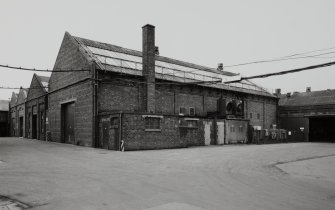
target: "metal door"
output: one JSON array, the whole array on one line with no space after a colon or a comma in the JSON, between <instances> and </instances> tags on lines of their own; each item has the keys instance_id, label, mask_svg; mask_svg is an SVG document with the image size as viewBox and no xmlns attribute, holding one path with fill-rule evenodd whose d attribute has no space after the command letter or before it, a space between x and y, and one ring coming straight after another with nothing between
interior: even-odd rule
<instances>
[{"instance_id":1,"label":"metal door","mask_svg":"<svg viewBox=\"0 0 335 210\"><path fill-rule=\"evenodd\" d=\"M64 133L63 138L63 142L73 144L75 143L74 134L74 103L67 103L69 104L64 104L63 107L62 112L63 110L63 129Z\"/></svg>"},{"instance_id":2,"label":"metal door","mask_svg":"<svg viewBox=\"0 0 335 210\"><path fill-rule=\"evenodd\" d=\"M224 144L224 130L225 130L224 126L224 122L217 122L217 126L218 130L217 133L218 131L217 136L217 144L220 145Z\"/></svg>"},{"instance_id":3,"label":"metal door","mask_svg":"<svg viewBox=\"0 0 335 210\"><path fill-rule=\"evenodd\" d=\"M104 121L102 127L103 131L102 132L102 138L103 136L102 143L102 148L104 149L108 149L109 137L110 139L109 134L109 123L110 125L109 121Z\"/></svg>"},{"instance_id":4,"label":"metal door","mask_svg":"<svg viewBox=\"0 0 335 210\"><path fill-rule=\"evenodd\" d=\"M210 137L211 131L210 132L211 122L205 122L205 130L204 135L205 141L205 145L210 145L211 139Z\"/></svg>"}]
</instances>

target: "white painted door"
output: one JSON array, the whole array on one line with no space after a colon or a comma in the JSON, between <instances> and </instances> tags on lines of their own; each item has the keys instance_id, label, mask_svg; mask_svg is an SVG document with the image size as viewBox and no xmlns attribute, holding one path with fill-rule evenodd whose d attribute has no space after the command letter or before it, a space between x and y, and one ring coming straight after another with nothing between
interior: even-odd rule
<instances>
[{"instance_id":1,"label":"white painted door","mask_svg":"<svg viewBox=\"0 0 335 210\"><path fill-rule=\"evenodd\" d=\"M217 144L220 145L224 144L224 122L217 122L218 131L217 136Z\"/></svg>"},{"instance_id":2,"label":"white painted door","mask_svg":"<svg viewBox=\"0 0 335 210\"><path fill-rule=\"evenodd\" d=\"M205 122L205 130L204 135L205 141L205 145L210 145L210 141L211 141L210 137L211 131L210 133L211 122Z\"/></svg>"}]
</instances>

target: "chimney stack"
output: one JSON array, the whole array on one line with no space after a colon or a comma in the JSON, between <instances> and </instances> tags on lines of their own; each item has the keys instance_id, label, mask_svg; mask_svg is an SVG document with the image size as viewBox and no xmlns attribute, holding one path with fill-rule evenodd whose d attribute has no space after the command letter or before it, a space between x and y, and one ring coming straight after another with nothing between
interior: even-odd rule
<instances>
[{"instance_id":1,"label":"chimney stack","mask_svg":"<svg viewBox=\"0 0 335 210\"><path fill-rule=\"evenodd\" d=\"M306 90L306 92L311 92L311 87L307 87Z\"/></svg>"},{"instance_id":2,"label":"chimney stack","mask_svg":"<svg viewBox=\"0 0 335 210\"><path fill-rule=\"evenodd\" d=\"M219 63L217 69L218 70L223 71L223 63Z\"/></svg>"},{"instance_id":3,"label":"chimney stack","mask_svg":"<svg viewBox=\"0 0 335 210\"><path fill-rule=\"evenodd\" d=\"M275 89L275 94L276 96L280 96L281 94L281 89L279 88L277 89Z\"/></svg>"},{"instance_id":4,"label":"chimney stack","mask_svg":"<svg viewBox=\"0 0 335 210\"><path fill-rule=\"evenodd\" d=\"M143 107L144 111L151 113L155 113L155 55L156 51L155 42L155 27L152 25L146 24L148 25L143 26L142 29L142 73L145 81L144 86Z\"/></svg>"}]
</instances>

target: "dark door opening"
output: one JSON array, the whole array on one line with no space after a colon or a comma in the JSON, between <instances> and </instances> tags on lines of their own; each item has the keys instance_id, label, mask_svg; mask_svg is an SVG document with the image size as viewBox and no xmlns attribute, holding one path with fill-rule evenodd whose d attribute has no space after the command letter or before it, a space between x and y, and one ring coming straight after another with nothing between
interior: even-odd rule
<instances>
[{"instance_id":1,"label":"dark door opening","mask_svg":"<svg viewBox=\"0 0 335 210\"><path fill-rule=\"evenodd\" d=\"M334 129L335 121L335 117L319 117L317 118L310 118L309 121L309 137L310 141L317 142L335 142L335 127Z\"/></svg>"},{"instance_id":2,"label":"dark door opening","mask_svg":"<svg viewBox=\"0 0 335 210\"><path fill-rule=\"evenodd\" d=\"M7 136L7 123L5 122L0 122L0 137L3 137Z\"/></svg>"},{"instance_id":3,"label":"dark door opening","mask_svg":"<svg viewBox=\"0 0 335 210\"><path fill-rule=\"evenodd\" d=\"M36 139L37 137L37 116L35 113L32 117L32 139Z\"/></svg>"},{"instance_id":4,"label":"dark door opening","mask_svg":"<svg viewBox=\"0 0 335 210\"><path fill-rule=\"evenodd\" d=\"M63 138L62 142L65 143L73 144L75 143L74 130L74 107L75 103L73 102L71 103L63 104L62 107L62 133Z\"/></svg>"},{"instance_id":5,"label":"dark door opening","mask_svg":"<svg viewBox=\"0 0 335 210\"><path fill-rule=\"evenodd\" d=\"M20 117L19 120L19 125L20 127L19 132L19 136L22 137L23 137L23 117Z\"/></svg>"}]
</instances>

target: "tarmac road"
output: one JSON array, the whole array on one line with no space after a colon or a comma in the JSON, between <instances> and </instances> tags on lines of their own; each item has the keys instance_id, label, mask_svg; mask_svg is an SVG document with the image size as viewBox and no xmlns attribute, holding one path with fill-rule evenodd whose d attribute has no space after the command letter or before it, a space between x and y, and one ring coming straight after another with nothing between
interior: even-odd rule
<instances>
[{"instance_id":1,"label":"tarmac road","mask_svg":"<svg viewBox=\"0 0 335 210\"><path fill-rule=\"evenodd\" d=\"M131 209L164 210L168 209L181 210L192 209L196 210L207 209L213 210L220 209L238 210L243 209L271 210L294 209L335 209L335 174L333 169L335 165L335 144L325 143L302 143L259 145L234 145L199 147L180 149L125 152L119 152L25 139L11 138L0 138L0 195L12 198L35 209ZM299 166L291 166L298 163Z\"/></svg>"}]
</instances>

